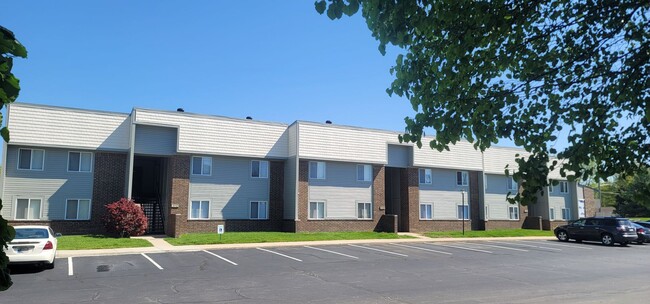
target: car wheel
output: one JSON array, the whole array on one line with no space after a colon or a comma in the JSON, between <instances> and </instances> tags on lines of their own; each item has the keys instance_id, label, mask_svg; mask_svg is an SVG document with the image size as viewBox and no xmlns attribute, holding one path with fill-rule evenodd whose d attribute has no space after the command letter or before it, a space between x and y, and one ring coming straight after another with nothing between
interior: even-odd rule
<instances>
[{"instance_id":1,"label":"car wheel","mask_svg":"<svg viewBox=\"0 0 650 304\"><path fill-rule=\"evenodd\" d=\"M53 259L52 263L45 263L44 266L45 269L53 269L55 266L55 262Z\"/></svg>"},{"instance_id":2,"label":"car wheel","mask_svg":"<svg viewBox=\"0 0 650 304\"><path fill-rule=\"evenodd\" d=\"M558 230L556 237L557 237L559 241L561 241L565 242L569 240L569 237L566 231L562 230L560 230L559 232Z\"/></svg>"},{"instance_id":3,"label":"car wheel","mask_svg":"<svg viewBox=\"0 0 650 304\"><path fill-rule=\"evenodd\" d=\"M610 246L614 244L614 241L612 235L608 233L605 233L601 235L601 241L603 245Z\"/></svg>"},{"instance_id":4,"label":"car wheel","mask_svg":"<svg viewBox=\"0 0 650 304\"><path fill-rule=\"evenodd\" d=\"M644 243L644 242L642 239L641 241L637 241L638 246L639 245L643 245Z\"/></svg>"}]
</instances>

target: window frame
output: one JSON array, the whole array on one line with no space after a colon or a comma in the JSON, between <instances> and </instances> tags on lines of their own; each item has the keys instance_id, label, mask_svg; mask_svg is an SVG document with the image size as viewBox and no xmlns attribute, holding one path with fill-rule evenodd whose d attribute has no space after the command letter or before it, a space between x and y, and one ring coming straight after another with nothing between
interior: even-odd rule
<instances>
[{"instance_id":1,"label":"window frame","mask_svg":"<svg viewBox=\"0 0 650 304\"><path fill-rule=\"evenodd\" d=\"M508 206L508 219L514 221L519 221L520 219L520 211L519 206ZM515 214L517 218L513 218L512 215ZM513 209L517 211L514 213L512 211Z\"/></svg>"},{"instance_id":2,"label":"window frame","mask_svg":"<svg viewBox=\"0 0 650 304\"><path fill-rule=\"evenodd\" d=\"M189 201L188 216L188 220L210 220L212 219L210 210L211 206L211 201L209 200L198 199L194 199ZM199 202L199 217L195 218L192 217L192 204L195 202ZM207 218L203 218L201 217L202 211L202 206L204 202L207 202L207 208L208 212L207 214Z\"/></svg>"},{"instance_id":3,"label":"window frame","mask_svg":"<svg viewBox=\"0 0 650 304\"><path fill-rule=\"evenodd\" d=\"M553 180L550 180L549 183L548 190L549 194L550 194L554 193L554 189Z\"/></svg>"},{"instance_id":4,"label":"window frame","mask_svg":"<svg viewBox=\"0 0 650 304\"><path fill-rule=\"evenodd\" d=\"M191 171L192 175L197 176L212 176L213 166L213 160L211 156L192 156L191 167ZM196 158L200 158L201 160L201 172L199 173L194 172L194 159ZM206 174L203 170L205 165L205 161L206 159L210 159L210 172Z\"/></svg>"},{"instance_id":5,"label":"window frame","mask_svg":"<svg viewBox=\"0 0 650 304\"><path fill-rule=\"evenodd\" d=\"M457 171L456 174L456 185L459 186L469 186L469 175L468 171ZM461 179L461 183L457 183L459 182L458 176L459 178L459 172L461 175L460 174Z\"/></svg>"},{"instance_id":6,"label":"window frame","mask_svg":"<svg viewBox=\"0 0 650 304\"><path fill-rule=\"evenodd\" d=\"M484 220L487 221L489 220L489 205L486 204L484 207Z\"/></svg>"},{"instance_id":7,"label":"window frame","mask_svg":"<svg viewBox=\"0 0 650 304\"><path fill-rule=\"evenodd\" d=\"M250 177L256 179L268 179L270 174L270 165L269 161L265 160L251 160L250 171ZM253 173L254 163L258 163L258 176L254 176ZM265 163L266 165L266 175L262 177L262 164Z\"/></svg>"},{"instance_id":8,"label":"window frame","mask_svg":"<svg viewBox=\"0 0 650 304\"><path fill-rule=\"evenodd\" d=\"M426 221L432 221L434 217L433 210L433 203L420 203L419 206L419 220ZM425 213L425 217L422 216L422 206L424 206L430 208L430 218L427 218ZM426 209L425 210L426 212Z\"/></svg>"},{"instance_id":9,"label":"window frame","mask_svg":"<svg viewBox=\"0 0 650 304\"><path fill-rule=\"evenodd\" d=\"M269 218L269 206L268 201L258 200L256 201L250 201L249 204L249 219L252 220L268 220ZM258 205L258 217L254 218L252 215L252 207L253 203L257 203ZM263 203L265 208L265 213L266 217L264 218L260 218L259 216L260 212L260 204Z\"/></svg>"},{"instance_id":10,"label":"window frame","mask_svg":"<svg viewBox=\"0 0 650 304\"><path fill-rule=\"evenodd\" d=\"M561 208L562 212L562 215L561 213L562 218L561 219L565 221L569 221L571 216L571 212L570 208L563 207L565 208Z\"/></svg>"},{"instance_id":11,"label":"window frame","mask_svg":"<svg viewBox=\"0 0 650 304\"><path fill-rule=\"evenodd\" d=\"M430 185L432 184L432 179L433 181L432 174L432 169L430 168L419 168L418 172L419 180L419 184ZM423 176L419 173L423 171L424 171L424 183L421 178ZM429 182L426 182L427 173L428 171L429 178Z\"/></svg>"},{"instance_id":12,"label":"window frame","mask_svg":"<svg viewBox=\"0 0 650 304\"><path fill-rule=\"evenodd\" d=\"M555 209L554 207L550 207L549 210L549 221L555 221Z\"/></svg>"},{"instance_id":13,"label":"window frame","mask_svg":"<svg viewBox=\"0 0 650 304\"><path fill-rule=\"evenodd\" d=\"M372 165L368 164L357 164L356 168L357 170L357 177L356 181L359 182L371 182L372 180L372 174L373 172ZM360 180L359 172L359 168L362 167L363 167L363 175ZM367 172L366 168L369 168L369 174L366 180L366 176L365 176Z\"/></svg>"},{"instance_id":14,"label":"window frame","mask_svg":"<svg viewBox=\"0 0 650 304\"><path fill-rule=\"evenodd\" d=\"M373 220L374 215L372 202L364 201L356 201L356 218L359 220ZM363 204L364 206L364 212L366 209L366 205L368 205L368 208L370 216L369 217L365 217L365 211L363 214L359 214L359 205L360 205ZM363 217L360 216L364 215L363 216Z\"/></svg>"},{"instance_id":15,"label":"window frame","mask_svg":"<svg viewBox=\"0 0 650 304\"><path fill-rule=\"evenodd\" d=\"M568 181L559 181L560 190L559 193L562 194L568 194L569 192Z\"/></svg>"},{"instance_id":16,"label":"window frame","mask_svg":"<svg viewBox=\"0 0 650 304\"><path fill-rule=\"evenodd\" d=\"M465 220L465 221L470 220L470 209L468 204L462 205L464 204L457 204L457 220ZM459 213L460 208L467 209L467 212L464 214L465 218L463 219L460 215L460 211Z\"/></svg>"},{"instance_id":17,"label":"window frame","mask_svg":"<svg viewBox=\"0 0 650 304\"><path fill-rule=\"evenodd\" d=\"M13 211L12 210L14 220L29 221L40 221L43 216L43 199L41 198L36 197L32 198L21 197L17 197L14 202ZM28 216L25 218L20 218L22 219L17 218L17 212L18 200L27 200L28 202L26 214ZM39 212L39 217L35 219L34 218L30 219L29 216L29 211L32 201L33 200L38 200L40 201Z\"/></svg>"},{"instance_id":18,"label":"window frame","mask_svg":"<svg viewBox=\"0 0 650 304\"><path fill-rule=\"evenodd\" d=\"M310 180L325 180L326 178L326 166L327 168L326 162L322 161L309 161L308 175ZM315 175L316 176L312 177L312 163L316 163L316 170ZM322 177L320 177L319 172L319 168L321 168L320 164L322 164Z\"/></svg>"},{"instance_id":19,"label":"window frame","mask_svg":"<svg viewBox=\"0 0 650 304\"><path fill-rule=\"evenodd\" d=\"M309 201L308 206L308 220L325 220L327 217L327 210L326 206L327 204L325 200L311 200L313 201ZM317 217L315 218L311 217L311 205L313 204L317 204L317 209L316 207L317 212L316 212L318 217L318 205L321 204L323 205L323 217L321 218Z\"/></svg>"},{"instance_id":20,"label":"window frame","mask_svg":"<svg viewBox=\"0 0 650 304\"><path fill-rule=\"evenodd\" d=\"M93 170L93 158L94 156L92 152L74 151L68 151L68 153L67 172L84 173L91 173ZM71 153L79 153L79 170L75 171L74 170L70 170L70 157ZM90 166L88 171L81 171L82 155L89 154L90 156Z\"/></svg>"},{"instance_id":21,"label":"window frame","mask_svg":"<svg viewBox=\"0 0 650 304\"><path fill-rule=\"evenodd\" d=\"M26 171L44 171L45 165L44 167L45 159L45 150L43 149L21 148L18 149L17 166L17 170ZM22 159L21 152L23 150L29 150L30 152L29 168L20 168L21 160ZM34 151L41 151L43 156L42 158L41 165L41 169L34 169L33 163Z\"/></svg>"},{"instance_id":22,"label":"window frame","mask_svg":"<svg viewBox=\"0 0 650 304\"><path fill-rule=\"evenodd\" d=\"M507 177L506 186L506 190L515 191L519 190L519 186L517 182L515 181L513 176L509 176ZM515 186L514 188L511 186Z\"/></svg>"},{"instance_id":23,"label":"window frame","mask_svg":"<svg viewBox=\"0 0 650 304\"><path fill-rule=\"evenodd\" d=\"M67 198L66 201L64 211L64 220L73 221L88 221L91 219L92 209L92 201L91 199L81 198ZM69 201L74 201L76 200L77 202L77 208L76 217L75 219L71 219L67 217L68 205ZM88 201L88 218L86 219L79 219L79 206L81 201Z\"/></svg>"}]
</instances>

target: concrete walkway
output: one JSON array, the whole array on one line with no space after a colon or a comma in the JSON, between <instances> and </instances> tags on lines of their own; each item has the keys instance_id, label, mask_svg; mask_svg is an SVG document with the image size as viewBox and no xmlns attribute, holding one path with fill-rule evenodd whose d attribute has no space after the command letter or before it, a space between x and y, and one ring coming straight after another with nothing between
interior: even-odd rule
<instances>
[{"instance_id":1,"label":"concrete walkway","mask_svg":"<svg viewBox=\"0 0 650 304\"><path fill-rule=\"evenodd\" d=\"M431 238L421 235L413 233L400 233L400 235L407 235L415 238L393 239L373 239L351 240L308 241L292 242L249 243L229 244L195 245L174 246L165 241L162 236L152 236L136 237L148 240L154 247L123 248L113 249L79 250L58 250L56 257L60 258L90 256L122 255L146 253L187 252L206 250L231 249L261 248L266 247L279 247L333 245L356 244L408 243L427 242L443 242L501 240L552 240L556 238L552 237L513 237L483 238Z\"/></svg>"}]
</instances>

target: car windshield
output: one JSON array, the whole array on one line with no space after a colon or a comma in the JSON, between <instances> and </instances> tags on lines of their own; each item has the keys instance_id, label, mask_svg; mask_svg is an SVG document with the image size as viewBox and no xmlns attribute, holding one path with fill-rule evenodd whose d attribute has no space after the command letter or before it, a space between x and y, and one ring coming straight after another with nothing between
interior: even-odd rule
<instances>
[{"instance_id":1,"label":"car windshield","mask_svg":"<svg viewBox=\"0 0 650 304\"><path fill-rule=\"evenodd\" d=\"M48 233L47 229L39 228L16 228L15 230L16 234L14 239L29 239L48 238Z\"/></svg>"}]
</instances>

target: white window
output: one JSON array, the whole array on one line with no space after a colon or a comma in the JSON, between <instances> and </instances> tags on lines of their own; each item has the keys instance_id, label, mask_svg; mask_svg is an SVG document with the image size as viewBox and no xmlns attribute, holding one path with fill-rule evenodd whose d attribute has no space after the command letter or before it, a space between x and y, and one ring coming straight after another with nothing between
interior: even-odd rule
<instances>
[{"instance_id":1,"label":"white window","mask_svg":"<svg viewBox=\"0 0 650 304\"><path fill-rule=\"evenodd\" d=\"M251 201L250 204L250 219L268 219L268 203L265 201Z\"/></svg>"},{"instance_id":2,"label":"white window","mask_svg":"<svg viewBox=\"0 0 650 304\"><path fill-rule=\"evenodd\" d=\"M432 173L431 169L419 169L419 183L422 184L432 184Z\"/></svg>"},{"instance_id":3,"label":"white window","mask_svg":"<svg viewBox=\"0 0 650 304\"><path fill-rule=\"evenodd\" d=\"M457 185L460 186L467 186L468 184L469 179L468 176L468 172L466 171L458 171L457 174Z\"/></svg>"},{"instance_id":4,"label":"white window","mask_svg":"<svg viewBox=\"0 0 650 304\"><path fill-rule=\"evenodd\" d=\"M92 153L88 152L69 152L68 157L68 171L73 172L91 172L92 162Z\"/></svg>"},{"instance_id":5,"label":"white window","mask_svg":"<svg viewBox=\"0 0 650 304\"><path fill-rule=\"evenodd\" d=\"M89 199L69 199L66 201L65 218L67 220L90 220L90 208L91 204Z\"/></svg>"},{"instance_id":6,"label":"white window","mask_svg":"<svg viewBox=\"0 0 650 304\"><path fill-rule=\"evenodd\" d=\"M41 199L17 199L16 203L15 220L36 220L40 219L41 215Z\"/></svg>"},{"instance_id":7,"label":"white window","mask_svg":"<svg viewBox=\"0 0 650 304\"><path fill-rule=\"evenodd\" d=\"M191 202L190 215L190 219L209 219L210 217L210 202L208 201L193 200Z\"/></svg>"},{"instance_id":8,"label":"white window","mask_svg":"<svg viewBox=\"0 0 650 304\"><path fill-rule=\"evenodd\" d=\"M324 219L325 217L325 202L310 202L309 205L309 219Z\"/></svg>"},{"instance_id":9,"label":"white window","mask_svg":"<svg viewBox=\"0 0 650 304\"><path fill-rule=\"evenodd\" d=\"M420 205L420 214L419 216L420 220L432 220L433 210L433 204L429 203L423 203L421 204Z\"/></svg>"},{"instance_id":10,"label":"white window","mask_svg":"<svg viewBox=\"0 0 650 304\"><path fill-rule=\"evenodd\" d=\"M32 149L19 149L18 162L18 169L23 170L33 170L42 171L44 166L44 150Z\"/></svg>"},{"instance_id":11,"label":"white window","mask_svg":"<svg viewBox=\"0 0 650 304\"><path fill-rule=\"evenodd\" d=\"M559 183L560 189L560 193L568 193L568 182L566 181L560 181Z\"/></svg>"},{"instance_id":12,"label":"white window","mask_svg":"<svg viewBox=\"0 0 650 304\"><path fill-rule=\"evenodd\" d=\"M267 161L259 161L255 160L251 162L251 177L254 178L268 178L269 166L269 162Z\"/></svg>"},{"instance_id":13,"label":"white window","mask_svg":"<svg viewBox=\"0 0 650 304\"><path fill-rule=\"evenodd\" d=\"M358 202L357 205L357 218L360 219L372 219L372 204L369 202Z\"/></svg>"},{"instance_id":14,"label":"white window","mask_svg":"<svg viewBox=\"0 0 650 304\"><path fill-rule=\"evenodd\" d=\"M550 208L549 211L549 220L553 221L554 219L555 221L555 210L554 208Z\"/></svg>"},{"instance_id":15,"label":"white window","mask_svg":"<svg viewBox=\"0 0 650 304\"><path fill-rule=\"evenodd\" d=\"M457 205L457 218L460 220L465 219L465 220L469 219L469 206L467 205Z\"/></svg>"},{"instance_id":16,"label":"white window","mask_svg":"<svg viewBox=\"0 0 650 304\"><path fill-rule=\"evenodd\" d=\"M212 162L212 158L210 157L206 157L194 156L192 159L192 174L195 175L199 175L210 176L211 174Z\"/></svg>"},{"instance_id":17,"label":"white window","mask_svg":"<svg viewBox=\"0 0 650 304\"><path fill-rule=\"evenodd\" d=\"M372 166L370 165L357 165L357 181L371 181L372 179Z\"/></svg>"},{"instance_id":18,"label":"white window","mask_svg":"<svg viewBox=\"0 0 650 304\"><path fill-rule=\"evenodd\" d=\"M309 177L312 179L325 179L326 177L326 163L324 162L309 162Z\"/></svg>"},{"instance_id":19,"label":"white window","mask_svg":"<svg viewBox=\"0 0 650 304\"><path fill-rule=\"evenodd\" d=\"M519 207L517 206L510 206L508 207L509 211L509 219L512 220L519 220Z\"/></svg>"},{"instance_id":20,"label":"white window","mask_svg":"<svg viewBox=\"0 0 650 304\"><path fill-rule=\"evenodd\" d=\"M485 206L484 215L484 219L487 220L489 219L489 206Z\"/></svg>"},{"instance_id":21,"label":"white window","mask_svg":"<svg viewBox=\"0 0 650 304\"><path fill-rule=\"evenodd\" d=\"M549 194L551 193L555 193L554 192L553 180L550 180L549 183L548 190Z\"/></svg>"},{"instance_id":22,"label":"white window","mask_svg":"<svg viewBox=\"0 0 650 304\"><path fill-rule=\"evenodd\" d=\"M507 190L514 190L514 191L518 190L518 184L511 175L507 179Z\"/></svg>"},{"instance_id":23,"label":"white window","mask_svg":"<svg viewBox=\"0 0 650 304\"><path fill-rule=\"evenodd\" d=\"M562 208L562 219L565 220L569 220L570 218L570 209L566 208Z\"/></svg>"}]
</instances>

